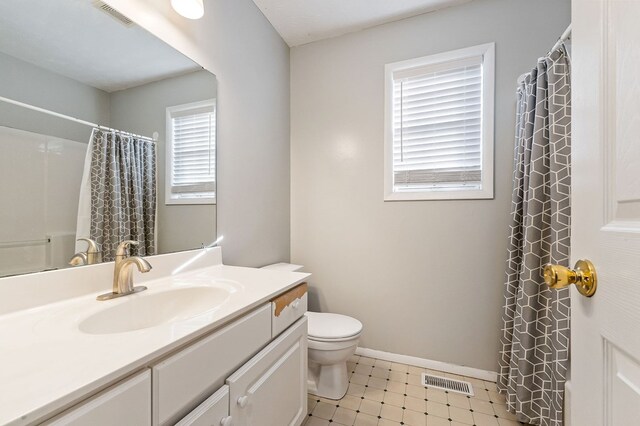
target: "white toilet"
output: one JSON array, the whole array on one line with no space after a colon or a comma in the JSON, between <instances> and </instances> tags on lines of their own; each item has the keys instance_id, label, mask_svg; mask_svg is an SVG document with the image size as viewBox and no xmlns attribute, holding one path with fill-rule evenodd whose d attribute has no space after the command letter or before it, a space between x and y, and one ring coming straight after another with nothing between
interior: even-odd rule
<instances>
[{"instance_id":1,"label":"white toilet","mask_svg":"<svg viewBox=\"0 0 640 426\"><path fill-rule=\"evenodd\" d=\"M355 352L363 327L361 322L351 317L339 314L307 312L308 324L308 392L318 396L330 399L340 399L346 394L348 383L347 360ZM264 267L270 269L277 269L293 271L300 271L303 266L282 263Z\"/></svg>"},{"instance_id":2,"label":"white toilet","mask_svg":"<svg viewBox=\"0 0 640 426\"><path fill-rule=\"evenodd\" d=\"M355 352L362 330L362 323L356 319L341 314L307 312L308 324L308 390L311 394L330 399L341 399L347 391L348 383L347 360Z\"/></svg>"}]
</instances>

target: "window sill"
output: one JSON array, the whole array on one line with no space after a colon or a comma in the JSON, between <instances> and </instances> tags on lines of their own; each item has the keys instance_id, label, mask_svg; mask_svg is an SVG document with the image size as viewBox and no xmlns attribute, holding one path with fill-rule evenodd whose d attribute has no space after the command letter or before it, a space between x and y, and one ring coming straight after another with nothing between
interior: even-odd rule
<instances>
[{"instance_id":1,"label":"window sill","mask_svg":"<svg viewBox=\"0 0 640 426\"><path fill-rule=\"evenodd\" d=\"M216 198L208 198L202 197L204 198L173 198L165 200L165 205L216 205Z\"/></svg>"},{"instance_id":2,"label":"window sill","mask_svg":"<svg viewBox=\"0 0 640 426\"><path fill-rule=\"evenodd\" d=\"M438 191L402 192L397 192L385 193L384 201L429 201L464 200L494 199L493 190L487 189L480 189L478 190L467 190L445 191Z\"/></svg>"}]
</instances>

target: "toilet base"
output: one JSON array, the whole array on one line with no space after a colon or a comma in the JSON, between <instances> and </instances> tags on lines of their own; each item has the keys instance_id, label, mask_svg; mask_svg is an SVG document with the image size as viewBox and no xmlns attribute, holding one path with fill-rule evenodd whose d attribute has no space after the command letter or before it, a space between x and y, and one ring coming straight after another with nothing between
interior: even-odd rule
<instances>
[{"instance_id":1,"label":"toilet base","mask_svg":"<svg viewBox=\"0 0 640 426\"><path fill-rule=\"evenodd\" d=\"M313 395L334 400L339 400L346 394L349 382L346 361L340 363L328 365L321 365L309 360L308 367L308 392Z\"/></svg>"}]
</instances>

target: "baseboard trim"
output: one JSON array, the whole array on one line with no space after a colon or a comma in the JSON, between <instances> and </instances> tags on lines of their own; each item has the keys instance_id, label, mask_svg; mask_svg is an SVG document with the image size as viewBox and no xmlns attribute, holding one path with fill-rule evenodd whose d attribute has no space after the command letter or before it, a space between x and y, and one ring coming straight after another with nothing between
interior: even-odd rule
<instances>
[{"instance_id":1,"label":"baseboard trim","mask_svg":"<svg viewBox=\"0 0 640 426\"><path fill-rule=\"evenodd\" d=\"M411 356L398 354L360 347L357 347L356 352L357 355L380 359L386 361L401 363L443 372L471 377L492 382L497 382L497 373L490 371L464 366L463 366L432 360Z\"/></svg>"}]
</instances>

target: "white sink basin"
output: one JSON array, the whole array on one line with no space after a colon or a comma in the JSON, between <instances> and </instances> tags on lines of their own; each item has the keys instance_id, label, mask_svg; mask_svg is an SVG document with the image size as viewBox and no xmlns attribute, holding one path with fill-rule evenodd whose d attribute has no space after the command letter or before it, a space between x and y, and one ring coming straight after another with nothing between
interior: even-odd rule
<instances>
[{"instance_id":1,"label":"white sink basin","mask_svg":"<svg viewBox=\"0 0 640 426\"><path fill-rule=\"evenodd\" d=\"M106 301L100 303L120 302L93 314L79 323L79 331L90 334L104 334L121 333L148 328L174 321L188 319L216 308L223 304L229 297L230 293L228 289L217 287L186 287L151 293L144 292L125 297L119 300Z\"/></svg>"}]
</instances>

